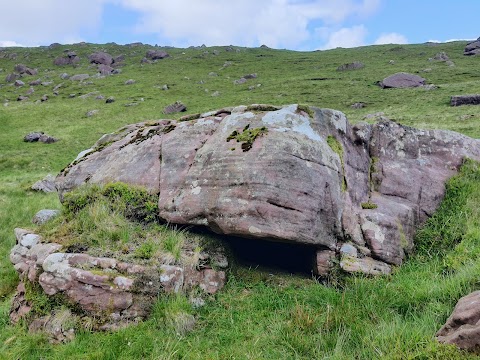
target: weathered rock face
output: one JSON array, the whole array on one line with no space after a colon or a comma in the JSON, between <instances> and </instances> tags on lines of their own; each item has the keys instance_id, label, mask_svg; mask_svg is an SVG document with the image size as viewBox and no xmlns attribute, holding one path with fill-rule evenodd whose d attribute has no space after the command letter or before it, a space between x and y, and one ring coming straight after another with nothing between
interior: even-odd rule
<instances>
[{"instance_id":1,"label":"weathered rock face","mask_svg":"<svg viewBox=\"0 0 480 360\"><path fill-rule=\"evenodd\" d=\"M451 97L451 101L450 102L451 106L473 105L480 105L480 94L470 94L468 95L456 95Z\"/></svg>"},{"instance_id":2,"label":"weathered rock face","mask_svg":"<svg viewBox=\"0 0 480 360\"><path fill-rule=\"evenodd\" d=\"M480 291L475 291L459 300L451 315L447 320L444 326L437 332L436 336L439 342L455 345L461 349L468 350L480 350Z\"/></svg>"},{"instance_id":3,"label":"weathered rock face","mask_svg":"<svg viewBox=\"0 0 480 360\"><path fill-rule=\"evenodd\" d=\"M425 79L417 75L410 74L402 72L391 75L383 80L378 84L383 88L404 88L417 87L425 85Z\"/></svg>"},{"instance_id":4,"label":"weathered rock face","mask_svg":"<svg viewBox=\"0 0 480 360\"><path fill-rule=\"evenodd\" d=\"M95 52L89 56L89 62L92 63L97 64L101 64L109 66L113 63L113 58L110 54L103 52Z\"/></svg>"},{"instance_id":5,"label":"weathered rock face","mask_svg":"<svg viewBox=\"0 0 480 360\"><path fill-rule=\"evenodd\" d=\"M54 59L54 65L62 66L67 65L74 65L79 63L80 61L80 59L75 52L71 51L68 51L65 57L58 57Z\"/></svg>"},{"instance_id":6,"label":"weathered rock face","mask_svg":"<svg viewBox=\"0 0 480 360\"><path fill-rule=\"evenodd\" d=\"M351 127L342 112L290 105L280 108L258 106L230 108L202 115L191 121L179 122L166 120L132 125L100 139L94 147L84 152L56 178L60 195L86 182L97 183L120 181L144 186L159 195L160 218L172 223L206 226L218 233L269 240L311 245L322 251L334 251L345 271L373 273L388 273L391 265L400 265L406 253L412 249L414 232L435 210L443 198L445 181L456 172L466 156L480 161L480 141L452 132L415 130L384 119L373 126L363 123ZM341 251L343 244L349 244L355 251ZM327 265L330 254L326 257L318 256Z\"/></svg>"},{"instance_id":7,"label":"weathered rock face","mask_svg":"<svg viewBox=\"0 0 480 360\"><path fill-rule=\"evenodd\" d=\"M158 60L163 59L170 56L167 52L160 50L148 50L145 57L148 59L154 60Z\"/></svg>"},{"instance_id":8,"label":"weathered rock face","mask_svg":"<svg viewBox=\"0 0 480 360\"><path fill-rule=\"evenodd\" d=\"M161 292L174 293L185 291L198 287L208 294L215 294L225 283L225 272L211 269L208 262L198 269L186 266L178 266L163 264L152 266L134 264L119 261L113 258L96 257L83 253L63 253L61 244L45 242L42 237L28 230L15 228L16 244L10 254L10 260L22 281L19 285L11 309L10 318L13 324L30 312L32 305L25 297L25 285L28 281L32 285L39 284L47 295L63 294L68 300L90 315L102 317L105 329L114 326L118 326L127 321L144 318L149 314L153 301ZM218 253L203 256L214 261ZM223 265L216 263L217 268Z\"/></svg>"},{"instance_id":9,"label":"weathered rock face","mask_svg":"<svg viewBox=\"0 0 480 360\"><path fill-rule=\"evenodd\" d=\"M464 55L469 56L480 54L480 36L478 39L474 41L467 44L464 50Z\"/></svg>"}]
</instances>

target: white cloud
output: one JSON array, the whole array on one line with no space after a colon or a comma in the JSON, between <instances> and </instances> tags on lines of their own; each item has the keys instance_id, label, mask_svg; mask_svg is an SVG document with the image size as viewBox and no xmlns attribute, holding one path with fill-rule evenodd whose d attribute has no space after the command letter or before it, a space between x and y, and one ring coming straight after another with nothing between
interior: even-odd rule
<instances>
[{"instance_id":1,"label":"white cloud","mask_svg":"<svg viewBox=\"0 0 480 360\"><path fill-rule=\"evenodd\" d=\"M203 43L207 45L228 45L257 46L265 44L271 47L297 49L305 46L315 39L314 26L326 26L331 34L333 29L341 28L345 21L353 18L360 19L370 16L377 11L384 0L174 0L88 0L76 1L54 0L23 0L21 6L11 1L3 1L2 14L20 14L16 16L4 16L1 21L0 32L0 39L7 39L27 46L46 45L54 42L67 43L74 39L83 39L94 43L100 33L102 19L111 14L105 13L105 5L112 4L126 11L135 11L131 18L139 20L131 31L139 40L144 36L157 36L159 44L179 46L199 45ZM111 38L110 41L122 43L122 38ZM348 46L345 40L339 46ZM115 20L109 19L110 24Z\"/></svg>"},{"instance_id":2,"label":"white cloud","mask_svg":"<svg viewBox=\"0 0 480 360\"><path fill-rule=\"evenodd\" d=\"M367 34L367 30L364 25L360 25L349 28L341 28L340 30L333 32L328 36L328 40L322 49L330 49L339 47L348 48L360 46L365 45L365 38Z\"/></svg>"},{"instance_id":3,"label":"white cloud","mask_svg":"<svg viewBox=\"0 0 480 360\"><path fill-rule=\"evenodd\" d=\"M20 44L14 41L6 40L0 40L0 47L24 47L25 45Z\"/></svg>"},{"instance_id":4,"label":"white cloud","mask_svg":"<svg viewBox=\"0 0 480 360\"><path fill-rule=\"evenodd\" d=\"M23 0L21 5L14 1L2 1L2 15L0 30L0 38L7 39L29 46L39 45L37 44L47 45L53 42L64 42L68 38L77 37L80 30L93 31L99 27L103 6L108 0L88 0L76 1L54 0Z\"/></svg>"},{"instance_id":5,"label":"white cloud","mask_svg":"<svg viewBox=\"0 0 480 360\"><path fill-rule=\"evenodd\" d=\"M134 10L141 15L141 21L136 27L136 33L158 34L159 41L169 41L171 45L181 46L196 45L203 43L207 45L222 45L231 44L249 46L265 44L271 47L277 47L298 48L300 44L310 40L314 36L308 26L313 22L321 22L329 26L335 26L352 16L367 16L377 9L381 0L243 0L239 1L211 0L194 1L190 0L161 1L141 0L119 0L124 7Z\"/></svg>"},{"instance_id":6,"label":"white cloud","mask_svg":"<svg viewBox=\"0 0 480 360\"><path fill-rule=\"evenodd\" d=\"M385 34L381 34L374 43L375 45L390 44L407 44L408 42L407 38L404 36L400 34L396 33L387 33Z\"/></svg>"}]
</instances>

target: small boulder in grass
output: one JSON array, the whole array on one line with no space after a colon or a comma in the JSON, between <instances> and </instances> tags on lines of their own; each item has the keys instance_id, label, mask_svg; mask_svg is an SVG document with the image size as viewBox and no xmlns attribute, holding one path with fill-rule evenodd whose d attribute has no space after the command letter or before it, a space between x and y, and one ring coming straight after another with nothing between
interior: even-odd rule
<instances>
[{"instance_id":1,"label":"small boulder in grass","mask_svg":"<svg viewBox=\"0 0 480 360\"><path fill-rule=\"evenodd\" d=\"M467 95L456 95L451 97L450 104L451 106L472 105L480 105L480 94L471 94Z\"/></svg>"},{"instance_id":2,"label":"small boulder in grass","mask_svg":"<svg viewBox=\"0 0 480 360\"><path fill-rule=\"evenodd\" d=\"M34 142L53 143L59 140L55 138L42 132L33 132L28 134L24 137L24 141L27 142Z\"/></svg>"},{"instance_id":3,"label":"small boulder in grass","mask_svg":"<svg viewBox=\"0 0 480 360\"><path fill-rule=\"evenodd\" d=\"M335 70L339 71L345 71L356 70L364 68L365 65L362 63L358 61L355 61L351 63L344 64L340 66Z\"/></svg>"},{"instance_id":4,"label":"small boulder in grass","mask_svg":"<svg viewBox=\"0 0 480 360\"><path fill-rule=\"evenodd\" d=\"M169 105L164 108L164 113L167 114L175 113L180 112L185 112L187 109L185 105L181 102L180 101L176 101L175 103Z\"/></svg>"},{"instance_id":5,"label":"small boulder in grass","mask_svg":"<svg viewBox=\"0 0 480 360\"><path fill-rule=\"evenodd\" d=\"M52 174L48 174L44 179L38 181L31 186L31 189L35 191L41 191L47 193L54 192L56 191L55 182L55 178Z\"/></svg>"},{"instance_id":6,"label":"small boulder in grass","mask_svg":"<svg viewBox=\"0 0 480 360\"><path fill-rule=\"evenodd\" d=\"M36 213L32 220L32 223L37 225L41 225L51 220L60 214L60 210L44 209L42 209Z\"/></svg>"}]
</instances>

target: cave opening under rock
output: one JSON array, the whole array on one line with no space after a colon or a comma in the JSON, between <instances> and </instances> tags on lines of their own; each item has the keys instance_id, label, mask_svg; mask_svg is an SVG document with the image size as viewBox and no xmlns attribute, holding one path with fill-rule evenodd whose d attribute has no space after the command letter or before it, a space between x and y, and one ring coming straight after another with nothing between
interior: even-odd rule
<instances>
[{"instance_id":1,"label":"cave opening under rock","mask_svg":"<svg viewBox=\"0 0 480 360\"><path fill-rule=\"evenodd\" d=\"M274 272L280 272L306 276L311 276L313 272L315 261L317 248L311 246L270 241L235 237L225 237L223 239L228 245L235 261L240 265L251 267Z\"/></svg>"}]
</instances>

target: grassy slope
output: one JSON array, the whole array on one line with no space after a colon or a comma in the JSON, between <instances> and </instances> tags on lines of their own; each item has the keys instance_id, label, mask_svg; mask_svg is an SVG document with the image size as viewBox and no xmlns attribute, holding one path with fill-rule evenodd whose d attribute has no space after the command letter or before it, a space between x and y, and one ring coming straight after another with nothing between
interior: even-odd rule
<instances>
[{"instance_id":1,"label":"grassy slope","mask_svg":"<svg viewBox=\"0 0 480 360\"><path fill-rule=\"evenodd\" d=\"M31 100L39 99L44 93L50 95L50 100L40 104L15 102L16 97L27 89L6 85L0 86L0 103L9 100L9 105L0 107L0 322L0 358L143 358L243 359L274 358L453 358L462 354L450 349L440 348L432 339L458 298L478 286L480 264L467 256L478 248L479 225L471 215L455 240L466 238L465 244L455 250L427 256L429 247L425 246L424 255L410 260L391 277L379 279L348 278L343 288L325 287L312 280L240 268L233 271L226 289L203 309L194 311L198 319L197 329L181 340L162 324L164 310L159 306L152 320L138 326L112 334L81 334L73 343L53 347L40 336L27 334L24 328L8 326L8 307L17 278L8 260L8 254L14 243L13 227L29 226L31 217L40 209L61 207L55 195L35 194L26 190L32 183L49 173L56 173L103 134L129 123L164 117L162 108L178 99L185 103L190 114L233 105L256 103L304 103L343 110L352 122L360 121L365 114L381 111L401 123L417 127L450 129L480 138L480 110L476 107L449 107L449 95L480 92L479 57L463 57L463 42L436 45L380 46L306 53L263 49L242 49L238 52L226 52L219 47L220 55L212 55L212 49L169 49L171 57L155 64L140 66L140 61L148 47L130 48L108 45L64 46L57 49L15 49L17 60L0 59L2 79L18 62L40 69L38 78L55 81L51 86L37 86ZM59 78L59 74L95 73L95 68L89 68L86 59L89 54L102 48L113 55L126 54L126 61L121 74L103 79L92 79L92 85L83 85ZM440 89L381 90L374 83L397 71L417 72ZM83 58L79 68L52 66L53 58L62 54L66 48L74 49ZM62 139L51 145L22 143L22 138L27 132L39 130ZM471 212L480 207L480 193L473 190L463 208L452 213ZM365 62L365 69L349 72L335 72L337 66L354 60ZM91 98L83 100L77 97L93 91L117 98L113 105ZM426 59L444 50L457 65L452 68L441 62L430 62ZM232 81L255 71L259 77L241 85L234 85ZM360 100L369 105L361 110L351 109L349 105ZM53 86L64 83L58 97L51 96ZM478 188L478 178L466 177L470 188ZM93 108L100 112L91 118L84 115ZM123 85L130 78L137 80L135 85ZM247 87L257 84L263 85L251 91ZM452 264L452 271L445 271L445 264ZM223 67L225 61L232 61L232 66ZM165 83L171 90L158 89ZM70 93L78 94L76 98L67 98ZM170 298L171 307L179 300ZM138 106L124 106L136 101ZM444 236L427 234L426 238ZM220 96L210 96L217 90ZM208 76L215 71L219 76Z\"/></svg>"}]
</instances>

